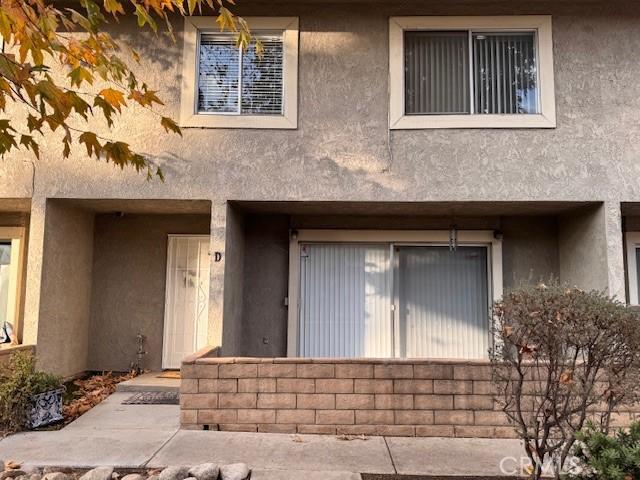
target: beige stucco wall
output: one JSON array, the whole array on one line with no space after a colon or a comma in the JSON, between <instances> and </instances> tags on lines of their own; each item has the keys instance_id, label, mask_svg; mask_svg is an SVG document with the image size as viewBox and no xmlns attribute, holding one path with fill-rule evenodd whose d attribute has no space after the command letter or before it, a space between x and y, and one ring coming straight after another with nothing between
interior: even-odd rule
<instances>
[{"instance_id":1,"label":"beige stucco wall","mask_svg":"<svg viewBox=\"0 0 640 480\"><path fill-rule=\"evenodd\" d=\"M46 206L46 220L43 251L43 263L42 270L37 337L37 352L39 366L60 375L71 376L87 370L90 308L93 258L93 233L94 219L93 214L84 210L69 206L51 199Z\"/></svg>"},{"instance_id":2,"label":"beige stucco wall","mask_svg":"<svg viewBox=\"0 0 640 480\"><path fill-rule=\"evenodd\" d=\"M126 371L136 359L137 344L136 337L139 332L146 337L142 368L156 370L161 369L165 298L167 249L168 234L209 234L210 217L206 215L125 215L121 217L111 214L96 215L95 224L92 297L91 303L88 368L92 370Z\"/></svg>"},{"instance_id":3,"label":"beige stucco wall","mask_svg":"<svg viewBox=\"0 0 640 480\"><path fill-rule=\"evenodd\" d=\"M212 200L212 250L231 254L211 266L210 316L212 343L221 340L225 298L239 298L238 259L227 247L233 246L234 219L227 214L227 200L352 201L356 202L513 201L604 201L597 220L571 224L585 235L572 235L569 227L560 225L560 256L571 260L558 260L560 277L571 278L580 285L606 288L612 293L624 297L624 268L620 227L620 202L640 202L639 164L640 107L639 64L628 54L640 48L640 13L634 0L567 0L559 1L429 0L421 2L246 2L237 7L240 14L300 16L299 91L298 129L294 130L185 129L182 137L162 134L153 115L139 108L122 115L110 136L129 140L132 146L162 164L167 176L167 183L147 182L142 176L86 158L82 148L63 161L57 136L42 145L42 159L33 168L28 156L13 153L0 164L0 197L33 197L25 322L25 337L37 338L41 297L40 280L45 278L42 256L45 234L45 201L46 197L177 199L195 198ZM550 14L553 18L557 129L496 129L388 131L388 17L396 15L475 15ZM180 97L181 43L182 20L174 21L179 43L173 44L168 38L138 31L132 22L122 21L113 29L118 41L129 43L143 54L139 70L151 88L158 88L165 104L159 111L177 117ZM570 239L595 246L573 251ZM515 268L539 270L524 259ZM540 272L545 272L554 259L546 258Z\"/></svg>"}]
</instances>

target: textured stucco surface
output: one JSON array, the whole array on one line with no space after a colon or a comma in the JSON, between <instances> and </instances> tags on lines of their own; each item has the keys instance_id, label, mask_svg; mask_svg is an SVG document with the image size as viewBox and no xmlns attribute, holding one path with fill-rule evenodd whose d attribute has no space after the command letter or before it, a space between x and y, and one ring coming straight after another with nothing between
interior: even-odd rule
<instances>
[{"instance_id":1,"label":"textured stucco surface","mask_svg":"<svg viewBox=\"0 0 640 480\"><path fill-rule=\"evenodd\" d=\"M91 213L50 200L46 206L46 220L44 242L41 294L37 343L38 362L41 367L58 374L65 376L75 375L87 369L90 307L92 279L93 237L94 218Z\"/></svg>"},{"instance_id":2,"label":"textured stucco surface","mask_svg":"<svg viewBox=\"0 0 640 480\"><path fill-rule=\"evenodd\" d=\"M136 357L136 335L140 333L145 336L145 354L142 368L156 370L161 369L165 299L167 250L168 234L209 234L210 215L125 215L121 218L111 214L100 214L95 217L94 251L88 367L92 370L104 370L127 371Z\"/></svg>"},{"instance_id":3,"label":"textured stucco surface","mask_svg":"<svg viewBox=\"0 0 640 480\"><path fill-rule=\"evenodd\" d=\"M41 281L45 232L45 198L54 197L125 199L198 199L211 201L212 250L224 253L222 260L211 265L210 315L212 343L221 342L223 309L235 318L242 317L242 302L234 302L233 308L224 302L242 298L242 282L238 282L243 246L235 241L235 219L227 211L226 201L487 202L502 200L551 202L572 201L604 202L598 215L558 223L559 255L557 270L549 256L541 264L513 263L514 267L541 272L554 271L584 287L597 286L624 297L624 269L621 232L620 202L640 202L640 141L639 64L630 52L640 49L640 13L634 0L585 1L438 0L379 3L273 2L241 3L240 14L300 16L299 83L299 125L296 130L186 129L182 136L161 134L155 117L140 109L122 115L110 137L123 138L164 166L168 182L146 182L143 176L85 158L82 148L65 160L61 159L59 138L54 135L41 146L42 158L34 167L28 155L13 153L0 164L0 198L33 198L25 316L25 338L38 338L38 315L42 310ZM388 131L388 17L396 15L475 15L550 14L553 18L557 129L495 129ZM182 21L176 19L177 44L162 36L138 32L132 22L122 21L113 29L118 40L139 49L143 59L139 69L151 88L158 88L165 104L161 111L177 118L180 98L181 44ZM238 340L239 329L226 334ZM574 250L569 240L582 243Z\"/></svg>"}]
</instances>

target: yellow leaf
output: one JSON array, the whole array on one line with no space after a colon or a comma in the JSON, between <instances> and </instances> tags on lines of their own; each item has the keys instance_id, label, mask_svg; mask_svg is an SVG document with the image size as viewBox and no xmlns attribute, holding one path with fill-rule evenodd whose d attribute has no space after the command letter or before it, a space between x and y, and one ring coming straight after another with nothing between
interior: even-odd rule
<instances>
[{"instance_id":1,"label":"yellow leaf","mask_svg":"<svg viewBox=\"0 0 640 480\"><path fill-rule=\"evenodd\" d=\"M121 110L121 105L126 106L123 92L111 88L107 88L100 91L99 94L102 98L114 108L120 112Z\"/></svg>"},{"instance_id":2,"label":"yellow leaf","mask_svg":"<svg viewBox=\"0 0 640 480\"><path fill-rule=\"evenodd\" d=\"M172 131L182 136L181 130L175 122L171 119L167 117L162 117L161 121L161 125L165 128L166 132Z\"/></svg>"}]
</instances>

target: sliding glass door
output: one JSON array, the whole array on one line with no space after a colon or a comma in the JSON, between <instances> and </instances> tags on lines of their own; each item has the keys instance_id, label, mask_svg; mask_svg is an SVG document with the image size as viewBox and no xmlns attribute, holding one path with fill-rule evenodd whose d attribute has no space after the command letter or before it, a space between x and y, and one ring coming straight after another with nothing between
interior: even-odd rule
<instances>
[{"instance_id":1,"label":"sliding glass door","mask_svg":"<svg viewBox=\"0 0 640 480\"><path fill-rule=\"evenodd\" d=\"M489 346L489 275L487 246L458 246L455 250L445 246L407 246L388 244L370 244L310 243L300 245L300 284L298 338L298 355L306 357L402 357L486 359Z\"/></svg>"}]
</instances>

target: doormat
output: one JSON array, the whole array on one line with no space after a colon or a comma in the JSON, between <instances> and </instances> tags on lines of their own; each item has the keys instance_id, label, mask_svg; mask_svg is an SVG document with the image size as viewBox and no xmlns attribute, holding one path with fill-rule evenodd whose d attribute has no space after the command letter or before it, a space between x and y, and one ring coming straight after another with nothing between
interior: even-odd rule
<instances>
[{"instance_id":1,"label":"doormat","mask_svg":"<svg viewBox=\"0 0 640 480\"><path fill-rule=\"evenodd\" d=\"M179 370L166 370L168 371L164 371L157 375L157 378L159 378L180 379L181 378Z\"/></svg>"},{"instance_id":2,"label":"doormat","mask_svg":"<svg viewBox=\"0 0 640 480\"><path fill-rule=\"evenodd\" d=\"M160 392L142 392L136 393L122 402L122 404L135 405L152 405L156 404L175 405L179 405L179 392L167 391Z\"/></svg>"}]
</instances>

